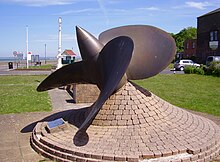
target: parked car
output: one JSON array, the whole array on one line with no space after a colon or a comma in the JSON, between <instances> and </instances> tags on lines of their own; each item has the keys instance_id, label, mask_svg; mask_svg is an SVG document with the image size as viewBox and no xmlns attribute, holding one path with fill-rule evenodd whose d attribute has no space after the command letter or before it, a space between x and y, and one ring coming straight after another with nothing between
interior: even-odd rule
<instances>
[{"instance_id":1,"label":"parked car","mask_svg":"<svg viewBox=\"0 0 220 162\"><path fill-rule=\"evenodd\" d=\"M200 67L200 65L196 63L195 64L192 60L188 60L184 59L185 60L179 60L175 62L174 66L174 70L179 70L183 71L185 66L189 66L187 65L193 66Z\"/></svg>"},{"instance_id":2,"label":"parked car","mask_svg":"<svg viewBox=\"0 0 220 162\"><path fill-rule=\"evenodd\" d=\"M207 57L206 61L206 65L209 66L211 62L220 62L220 56L211 56Z\"/></svg>"}]
</instances>

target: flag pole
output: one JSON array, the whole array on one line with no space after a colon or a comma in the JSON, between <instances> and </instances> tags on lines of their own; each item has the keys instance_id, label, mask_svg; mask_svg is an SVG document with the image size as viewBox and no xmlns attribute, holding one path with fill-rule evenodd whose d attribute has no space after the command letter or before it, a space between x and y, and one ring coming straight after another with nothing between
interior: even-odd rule
<instances>
[{"instance_id":1,"label":"flag pole","mask_svg":"<svg viewBox=\"0 0 220 162\"><path fill-rule=\"evenodd\" d=\"M29 68L28 55L28 49L29 51L28 46L28 25L26 25L26 54L27 58L26 56L27 66L27 70Z\"/></svg>"}]
</instances>

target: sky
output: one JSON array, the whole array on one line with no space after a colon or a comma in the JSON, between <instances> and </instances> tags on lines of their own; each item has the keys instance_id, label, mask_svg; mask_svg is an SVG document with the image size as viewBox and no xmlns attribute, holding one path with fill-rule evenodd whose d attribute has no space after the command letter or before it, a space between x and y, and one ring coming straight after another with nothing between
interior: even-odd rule
<instances>
[{"instance_id":1,"label":"sky","mask_svg":"<svg viewBox=\"0 0 220 162\"><path fill-rule=\"evenodd\" d=\"M56 57L58 50L58 18L62 16L62 52L66 49L71 49L78 55L80 56L76 39L75 25L79 26L90 32L92 34L97 37L102 32L108 29L120 26L129 25L149 25L157 27L170 33L177 33L187 27L197 27L197 17L207 13L220 7L220 0L207 0L203 1L199 0L0 0L0 30L1 34L0 45L0 57L13 57L13 51L23 52L26 55L26 26L28 26L28 38L29 49L33 54L37 54L44 58L45 54L45 43L46 45L46 55L52 57Z\"/></svg>"}]
</instances>

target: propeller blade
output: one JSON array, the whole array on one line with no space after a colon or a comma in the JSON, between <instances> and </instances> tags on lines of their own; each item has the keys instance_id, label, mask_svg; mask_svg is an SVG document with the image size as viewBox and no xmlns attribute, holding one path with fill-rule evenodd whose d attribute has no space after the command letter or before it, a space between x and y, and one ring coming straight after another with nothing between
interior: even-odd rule
<instances>
[{"instance_id":1,"label":"propeller blade","mask_svg":"<svg viewBox=\"0 0 220 162\"><path fill-rule=\"evenodd\" d=\"M121 36L128 36L133 40L134 44L134 49L131 61L126 72L128 79L142 79L151 77L157 74L167 67L173 59L175 55L176 51L176 47L175 42L169 34L162 30L155 27L144 25L131 25L129 26L124 26L115 28L105 31L99 35L99 40L104 44L116 37Z\"/></svg>"},{"instance_id":2,"label":"propeller blade","mask_svg":"<svg viewBox=\"0 0 220 162\"><path fill-rule=\"evenodd\" d=\"M93 120L105 102L109 97L115 90L124 75L127 68L130 62L133 50L133 40L128 37L122 36L113 39L106 44L100 53L97 62L97 66L100 67L101 81L101 91L99 96L96 102L91 106L91 110L89 114L83 124L80 126L79 131L86 130Z\"/></svg>"},{"instance_id":3,"label":"propeller blade","mask_svg":"<svg viewBox=\"0 0 220 162\"><path fill-rule=\"evenodd\" d=\"M83 61L84 60L89 60L93 58L93 59L98 57L99 52L101 51L104 45L96 38L88 32L82 28L78 26L76 26L76 31L78 44Z\"/></svg>"},{"instance_id":4,"label":"propeller blade","mask_svg":"<svg viewBox=\"0 0 220 162\"><path fill-rule=\"evenodd\" d=\"M67 85L73 83L85 83L96 84L96 81L98 77L96 71L98 71L94 68L97 66L92 66L93 62L85 61L82 61L67 65L57 70L50 75L37 87L37 91L45 91L51 89L56 88Z\"/></svg>"}]
</instances>

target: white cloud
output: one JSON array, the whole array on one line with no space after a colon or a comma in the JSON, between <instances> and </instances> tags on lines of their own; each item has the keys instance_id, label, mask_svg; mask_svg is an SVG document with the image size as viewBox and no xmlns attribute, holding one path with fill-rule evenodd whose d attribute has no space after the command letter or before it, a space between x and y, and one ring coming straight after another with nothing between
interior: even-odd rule
<instances>
[{"instance_id":1,"label":"white cloud","mask_svg":"<svg viewBox=\"0 0 220 162\"><path fill-rule=\"evenodd\" d=\"M218 2L213 2L215 1L208 2L206 1L202 2L188 1L186 2L185 3L185 4L172 7L173 9L177 9L192 8L202 10L207 8L205 7L216 6L220 3Z\"/></svg>"},{"instance_id":2,"label":"white cloud","mask_svg":"<svg viewBox=\"0 0 220 162\"><path fill-rule=\"evenodd\" d=\"M154 11L156 11L161 10L157 7L152 6L150 7L142 8L138 8L140 9Z\"/></svg>"},{"instance_id":3,"label":"white cloud","mask_svg":"<svg viewBox=\"0 0 220 162\"><path fill-rule=\"evenodd\" d=\"M106 20L106 25L108 25L110 21L109 19L107 10L104 4L103 0L97 0L97 4L98 3L100 8L104 15Z\"/></svg>"},{"instance_id":4,"label":"white cloud","mask_svg":"<svg viewBox=\"0 0 220 162\"><path fill-rule=\"evenodd\" d=\"M203 10L204 9L208 6L209 6L211 5L207 2L197 2L189 1L184 3L187 5L185 6L189 7Z\"/></svg>"},{"instance_id":5,"label":"white cloud","mask_svg":"<svg viewBox=\"0 0 220 162\"><path fill-rule=\"evenodd\" d=\"M67 15L71 14L86 13L95 12L100 11L100 9L94 8L84 8L86 9L76 10L72 10L64 11L60 13L54 15Z\"/></svg>"},{"instance_id":6,"label":"white cloud","mask_svg":"<svg viewBox=\"0 0 220 162\"><path fill-rule=\"evenodd\" d=\"M8 0L5 2L10 3L15 3L28 6L41 7L45 6L58 5L63 5L72 4L78 1L76 0Z\"/></svg>"}]
</instances>

